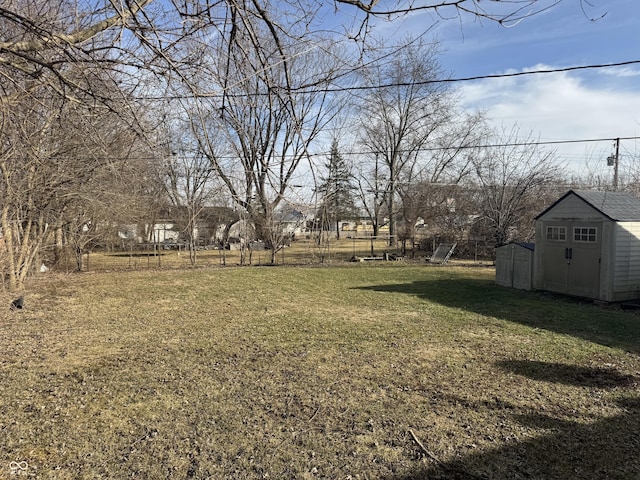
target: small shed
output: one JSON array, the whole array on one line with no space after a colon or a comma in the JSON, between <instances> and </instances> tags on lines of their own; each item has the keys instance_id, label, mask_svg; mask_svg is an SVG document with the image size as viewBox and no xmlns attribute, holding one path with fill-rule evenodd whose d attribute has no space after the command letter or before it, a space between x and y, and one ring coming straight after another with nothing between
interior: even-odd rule
<instances>
[{"instance_id":1,"label":"small shed","mask_svg":"<svg viewBox=\"0 0 640 480\"><path fill-rule=\"evenodd\" d=\"M534 257L535 244L527 242L513 242L496 248L496 258L495 262L496 270L496 284L502 286L525 290L531 290L533 283Z\"/></svg>"},{"instance_id":2,"label":"small shed","mask_svg":"<svg viewBox=\"0 0 640 480\"><path fill-rule=\"evenodd\" d=\"M536 217L536 246L534 256L534 288L563 294L612 302L640 299L640 199L627 192L570 190Z\"/></svg>"}]
</instances>

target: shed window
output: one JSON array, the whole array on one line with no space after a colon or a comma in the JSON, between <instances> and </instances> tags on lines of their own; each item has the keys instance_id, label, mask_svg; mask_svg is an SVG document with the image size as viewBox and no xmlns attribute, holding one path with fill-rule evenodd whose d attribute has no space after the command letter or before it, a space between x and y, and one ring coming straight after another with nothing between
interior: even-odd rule
<instances>
[{"instance_id":1,"label":"shed window","mask_svg":"<svg viewBox=\"0 0 640 480\"><path fill-rule=\"evenodd\" d=\"M592 243L596 242L597 234L597 229L594 227L574 227L574 241L579 242L588 242Z\"/></svg>"},{"instance_id":2,"label":"shed window","mask_svg":"<svg viewBox=\"0 0 640 480\"><path fill-rule=\"evenodd\" d=\"M556 241L566 241L566 227L562 226L548 226L546 232L546 236L547 240Z\"/></svg>"}]
</instances>

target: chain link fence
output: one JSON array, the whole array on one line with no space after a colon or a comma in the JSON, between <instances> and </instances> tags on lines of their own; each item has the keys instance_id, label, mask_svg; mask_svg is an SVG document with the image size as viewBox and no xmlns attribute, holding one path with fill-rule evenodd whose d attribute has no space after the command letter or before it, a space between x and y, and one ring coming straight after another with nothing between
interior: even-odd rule
<instances>
[{"instance_id":1,"label":"chain link fence","mask_svg":"<svg viewBox=\"0 0 640 480\"><path fill-rule=\"evenodd\" d=\"M206 267L219 267L245 265L259 266L272 264L272 252L256 241L243 247L239 245L231 245L223 249L217 246L203 246L191 252L186 244L131 244L124 247L107 249L96 249L78 254L71 249L63 249L54 256L50 253L45 255L39 269L43 271L50 270L66 272L82 271L87 272L150 269ZM338 240L334 238L320 242L314 236L295 240L275 254L275 265L291 265L334 264L352 261L392 260L427 261L441 242L446 244L445 239L435 238L426 238L412 244L406 242L391 246L388 237L344 237ZM458 241L451 260L462 260L481 263L494 262L495 252L493 247L478 241L464 240Z\"/></svg>"}]
</instances>

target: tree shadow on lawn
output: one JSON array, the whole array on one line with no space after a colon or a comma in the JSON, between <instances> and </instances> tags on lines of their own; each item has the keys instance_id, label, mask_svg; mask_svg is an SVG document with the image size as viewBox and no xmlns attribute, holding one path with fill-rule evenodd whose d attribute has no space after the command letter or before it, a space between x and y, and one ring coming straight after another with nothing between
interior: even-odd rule
<instances>
[{"instance_id":1,"label":"tree shadow on lawn","mask_svg":"<svg viewBox=\"0 0 640 480\"><path fill-rule=\"evenodd\" d=\"M529 292L501 287L488 280L461 278L452 278L420 281L404 284L378 285L358 288L373 291L410 294L431 302L533 327L552 331L581 338L602 345L622 349L635 354L640 354L640 316L630 311L625 311L616 306L610 307L595 306L591 301L542 292Z\"/></svg>"},{"instance_id":2,"label":"tree shadow on lawn","mask_svg":"<svg viewBox=\"0 0 640 480\"><path fill-rule=\"evenodd\" d=\"M510 404L484 407L480 401L465 408L492 408L496 417L509 417L525 432L529 432L524 441L509 443L505 441L495 448L462 455L449 462L439 462L436 456L412 472L387 477L387 480L449 479L454 480L507 480L525 478L541 480L570 479L623 479L640 478L640 400L637 377L622 374L613 368L598 367L594 368L556 363L510 359L495 363L501 368L539 382L559 383L601 392L611 389L622 391L617 402L620 413L612 416L576 421L565 419L573 413L556 418ZM449 278L395 285L374 285L363 289L373 291L410 294L430 302L536 328L541 328L624 350L633 354L640 354L640 317L617 307L603 308L586 301L547 293L521 291L500 287L486 280L453 277ZM456 399L463 405L464 399Z\"/></svg>"},{"instance_id":3,"label":"tree shadow on lawn","mask_svg":"<svg viewBox=\"0 0 640 480\"><path fill-rule=\"evenodd\" d=\"M589 479L626 479L639 478L640 458L637 453L640 448L640 399L636 394L637 382L630 378L611 371L607 372L575 366L541 362L508 361L497 364L503 368L534 379L574 385L580 387L593 384L589 379L601 378L595 382L605 387L620 387L627 388L635 393L617 401L622 413L612 417L603 417L592 423L576 422L550 417L532 412L508 414L525 429L536 429L545 433L534 438L498 448L464 456L449 462L441 462L435 457L431 457L431 465L403 475L389 476L387 480L453 479L458 480L509 480L519 478L529 478L542 480Z\"/></svg>"},{"instance_id":4,"label":"tree shadow on lawn","mask_svg":"<svg viewBox=\"0 0 640 480\"><path fill-rule=\"evenodd\" d=\"M530 378L537 381L543 381L589 388L623 388L633 386L638 380L632 375L625 375L612 368L597 367L593 368L566 364L527 360L505 360L495 363L502 368Z\"/></svg>"}]
</instances>

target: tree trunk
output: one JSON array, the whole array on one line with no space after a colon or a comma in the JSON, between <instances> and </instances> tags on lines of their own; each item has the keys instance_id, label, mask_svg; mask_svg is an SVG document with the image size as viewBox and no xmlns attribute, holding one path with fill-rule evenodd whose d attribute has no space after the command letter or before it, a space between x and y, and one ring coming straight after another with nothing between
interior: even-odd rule
<instances>
[{"instance_id":1,"label":"tree trunk","mask_svg":"<svg viewBox=\"0 0 640 480\"><path fill-rule=\"evenodd\" d=\"M6 281L7 281L9 290L13 291L17 290L18 285L17 282L15 260L14 251L13 232L8 217L8 206L4 205L2 211L1 222L6 253L7 263Z\"/></svg>"}]
</instances>

